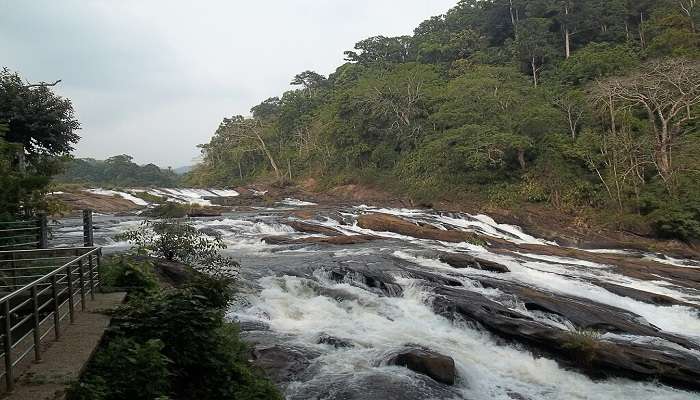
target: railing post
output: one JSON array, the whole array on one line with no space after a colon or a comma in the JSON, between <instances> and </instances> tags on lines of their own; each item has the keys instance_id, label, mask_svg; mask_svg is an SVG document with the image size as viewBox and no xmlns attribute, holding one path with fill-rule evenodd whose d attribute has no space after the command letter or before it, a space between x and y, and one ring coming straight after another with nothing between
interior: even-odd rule
<instances>
[{"instance_id":1,"label":"railing post","mask_svg":"<svg viewBox=\"0 0 700 400\"><path fill-rule=\"evenodd\" d=\"M88 258L88 268L90 291L90 296L92 301L96 300L95 299L95 284L93 274L94 265L93 262L93 255L89 253Z\"/></svg>"},{"instance_id":2,"label":"railing post","mask_svg":"<svg viewBox=\"0 0 700 400\"><path fill-rule=\"evenodd\" d=\"M83 210L83 227L84 247L94 247L93 224L93 211L89 209L85 209L87 210Z\"/></svg>"},{"instance_id":3,"label":"railing post","mask_svg":"<svg viewBox=\"0 0 700 400\"><path fill-rule=\"evenodd\" d=\"M41 336L40 333L40 326L39 309L38 296L37 285L31 287L31 291L33 307L33 334L34 344L35 362L41 362L40 347Z\"/></svg>"},{"instance_id":4,"label":"railing post","mask_svg":"<svg viewBox=\"0 0 700 400\"><path fill-rule=\"evenodd\" d=\"M10 305L10 300L4 302L3 307L3 312L5 321L4 328L4 348L5 374L7 391L9 392L13 391L14 385L13 369L12 348L11 322Z\"/></svg>"},{"instance_id":5,"label":"railing post","mask_svg":"<svg viewBox=\"0 0 700 400\"><path fill-rule=\"evenodd\" d=\"M70 324L74 323L74 303L73 282L72 275L73 273L70 265L68 265L66 273L67 279L68 298L69 312Z\"/></svg>"},{"instance_id":6,"label":"railing post","mask_svg":"<svg viewBox=\"0 0 700 400\"><path fill-rule=\"evenodd\" d=\"M47 214L43 213L39 214L39 218L38 222L39 228L38 248L43 249L48 248L48 219Z\"/></svg>"},{"instance_id":7,"label":"railing post","mask_svg":"<svg viewBox=\"0 0 700 400\"><path fill-rule=\"evenodd\" d=\"M79 261L78 259L79 275L80 294L81 298L81 310L84 311L86 310L86 306L85 303L86 299L85 294L85 289L84 272L82 259L80 259Z\"/></svg>"},{"instance_id":8,"label":"railing post","mask_svg":"<svg viewBox=\"0 0 700 400\"><path fill-rule=\"evenodd\" d=\"M59 310L60 306L58 298L58 292L56 280L56 276L55 274L51 276L51 282L53 302L54 309L53 312L54 325L55 339L59 341L60 335L60 314Z\"/></svg>"}]
</instances>

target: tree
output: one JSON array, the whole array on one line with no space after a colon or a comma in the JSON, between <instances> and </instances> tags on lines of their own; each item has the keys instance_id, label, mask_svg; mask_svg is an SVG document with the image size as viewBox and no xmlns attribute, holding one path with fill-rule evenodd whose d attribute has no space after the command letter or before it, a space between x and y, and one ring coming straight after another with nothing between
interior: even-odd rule
<instances>
[{"instance_id":1,"label":"tree","mask_svg":"<svg viewBox=\"0 0 700 400\"><path fill-rule=\"evenodd\" d=\"M277 179L281 179L282 175L275 159L270 149L265 140L266 132L267 127L263 121L255 119L246 119L241 116L237 116L232 118L225 118L217 130L216 135L220 136L228 145L246 151L256 151L264 155L268 160L270 165L274 172Z\"/></svg>"},{"instance_id":2,"label":"tree","mask_svg":"<svg viewBox=\"0 0 700 400\"><path fill-rule=\"evenodd\" d=\"M684 129L686 124L696 118L697 107L700 103L700 62L683 59L668 59L649 63L633 74L620 78L613 78L598 82L595 87L594 96L622 108L637 109L645 113L650 132L655 141L655 165L659 175L670 191L674 184L673 152L679 138L685 133ZM616 126L613 118L612 126Z\"/></svg>"},{"instance_id":3,"label":"tree","mask_svg":"<svg viewBox=\"0 0 700 400\"><path fill-rule=\"evenodd\" d=\"M539 76L540 72L552 54L552 36L549 29L551 23L548 19L542 18L530 18L520 22L516 36L515 44L515 49L518 60L528 65L529 70L533 78L533 83L536 88L539 83Z\"/></svg>"},{"instance_id":4,"label":"tree","mask_svg":"<svg viewBox=\"0 0 700 400\"><path fill-rule=\"evenodd\" d=\"M74 111L70 101L54 94L47 84L39 85L31 85L25 84L17 73L13 73L4 68L0 73L0 121L6 121L9 129L5 136L5 141L22 144L30 161L39 156L60 156L69 153L80 138L75 132L80 126L74 115Z\"/></svg>"},{"instance_id":5,"label":"tree","mask_svg":"<svg viewBox=\"0 0 700 400\"><path fill-rule=\"evenodd\" d=\"M410 48L411 42L411 37L407 36L392 37L376 36L361 41L356 44L354 48L357 51L345 51L346 61L355 62L362 64L383 63L401 63L409 61L411 58Z\"/></svg>"},{"instance_id":6,"label":"tree","mask_svg":"<svg viewBox=\"0 0 700 400\"><path fill-rule=\"evenodd\" d=\"M313 71L307 70L307 71L297 74L291 82L291 85L299 86L303 86L309 95L313 95L316 91L325 85L327 81L326 77Z\"/></svg>"}]
</instances>

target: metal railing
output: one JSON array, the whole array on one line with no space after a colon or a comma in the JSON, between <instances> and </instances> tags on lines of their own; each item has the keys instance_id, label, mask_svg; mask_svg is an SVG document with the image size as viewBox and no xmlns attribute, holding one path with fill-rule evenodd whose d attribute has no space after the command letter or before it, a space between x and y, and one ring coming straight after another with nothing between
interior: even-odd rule
<instances>
[{"instance_id":1,"label":"metal railing","mask_svg":"<svg viewBox=\"0 0 700 400\"><path fill-rule=\"evenodd\" d=\"M82 234L75 232L76 224L67 225L61 220L54 220L50 222L46 214L41 214L31 219L7 222L0 222L0 251L36 248L43 249L51 247L68 247L81 246L90 247L94 245L93 211L88 209L82 211Z\"/></svg>"},{"instance_id":2,"label":"metal railing","mask_svg":"<svg viewBox=\"0 0 700 400\"><path fill-rule=\"evenodd\" d=\"M44 214L34 219L8 222L0 222L0 250L24 249L29 248L47 248L47 218Z\"/></svg>"},{"instance_id":3,"label":"metal railing","mask_svg":"<svg viewBox=\"0 0 700 400\"><path fill-rule=\"evenodd\" d=\"M80 305L81 309L85 311L87 295L94 300L95 292L99 285L99 266L102 249L98 247L81 247L32 250L0 251L0 296L4 291L4 296L0 300L0 328L3 347L0 357L4 358L4 369L0 376L5 378L7 391L12 391L14 387L14 373L17 366L33 352L35 361L41 361L42 341L52 333L55 340L60 339L62 322L67 316L74 323L76 305Z\"/></svg>"}]
</instances>

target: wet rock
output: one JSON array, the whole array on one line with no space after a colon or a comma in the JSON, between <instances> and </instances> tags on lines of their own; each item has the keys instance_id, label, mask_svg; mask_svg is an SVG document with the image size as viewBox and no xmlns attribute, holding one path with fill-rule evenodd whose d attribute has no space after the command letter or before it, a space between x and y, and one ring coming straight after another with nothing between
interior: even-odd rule
<instances>
[{"instance_id":1,"label":"wet rock","mask_svg":"<svg viewBox=\"0 0 700 400\"><path fill-rule=\"evenodd\" d=\"M297 231L306 233L317 234L321 234L325 235L332 236L340 235L340 232L332 228L327 227L304 222L300 221L284 221L283 223L291 227Z\"/></svg>"},{"instance_id":2,"label":"wet rock","mask_svg":"<svg viewBox=\"0 0 700 400\"><path fill-rule=\"evenodd\" d=\"M513 256L524 253L553 256L570 258L592 262L613 267L613 271L636 279L656 281L661 276L667 281L677 286L695 289L700 289L700 269L684 267L661 263L645 259L632 257L625 255L606 253L598 253L572 248L534 244L515 244L503 241L498 242L489 240L492 245L492 251Z\"/></svg>"},{"instance_id":3,"label":"wet rock","mask_svg":"<svg viewBox=\"0 0 700 400\"><path fill-rule=\"evenodd\" d=\"M376 293L392 297L400 297L403 293L401 286L397 284L392 276L381 271L373 270L365 266L341 267L324 267L319 271L324 274L330 279L337 282L344 282L353 285L360 286Z\"/></svg>"},{"instance_id":4,"label":"wet rock","mask_svg":"<svg viewBox=\"0 0 700 400\"><path fill-rule=\"evenodd\" d=\"M291 347L286 347L279 345L266 347L256 347L251 353L253 364L263 369L270 378L276 383L287 383L296 380L310 365L312 359L319 355L305 350Z\"/></svg>"},{"instance_id":5,"label":"wet rock","mask_svg":"<svg viewBox=\"0 0 700 400\"><path fill-rule=\"evenodd\" d=\"M457 317L478 327L482 327L502 337L528 345L551 356L568 366L576 367L594 377L623 376L660 381L679 386L700 389L700 360L693 353L674 346L666 346L659 343L643 343L628 341L604 339L599 336L565 330L535 319L526 314L507 307L476 292L448 287L436 288L437 296L432 303L436 312L449 318ZM651 325L640 323L635 327L630 314L617 309L604 316L604 309L611 307L601 305L598 311L582 302L572 302L562 306L554 305L555 300L540 301L544 296L525 297L526 306L535 307L546 312L557 313L592 330L609 331L622 328L642 336L654 336L684 344L689 348L696 347L691 342L660 331ZM613 321L616 315L621 321ZM560 304L568 303L565 298Z\"/></svg>"},{"instance_id":6,"label":"wet rock","mask_svg":"<svg viewBox=\"0 0 700 400\"><path fill-rule=\"evenodd\" d=\"M195 274L194 270L190 266L174 261L169 261L157 258L152 258L150 259L154 266L154 271L159 278L159 282L167 286L180 287L190 282Z\"/></svg>"},{"instance_id":7,"label":"wet rock","mask_svg":"<svg viewBox=\"0 0 700 400\"><path fill-rule=\"evenodd\" d=\"M321 334L316 342L319 344L326 344L332 346L336 348L351 348L355 346L349 341L325 334Z\"/></svg>"},{"instance_id":8,"label":"wet rock","mask_svg":"<svg viewBox=\"0 0 700 400\"><path fill-rule=\"evenodd\" d=\"M222 212L220 210L211 208L206 208L196 209L196 208L188 211L187 216L191 218L217 217L222 216Z\"/></svg>"},{"instance_id":9,"label":"wet rock","mask_svg":"<svg viewBox=\"0 0 700 400\"><path fill-rule=\"evenodd\" d=\"M264 322L258 321L239 321L238 323L239 327L242 332L261 331L266 331L270 330L270 326Z\"/></svg>"},{"instance_id":10,"label":"wet rock","mask_svg":"<svg viewBox=\"0 0 700 400\"><path fill-rule=\"evenodd\" d=\"M380 239L378 237L366 235L351 235L346 236L315 237L299 238L293 238L285 236L269 236L262 239L265 243L275 245L313 244L347 245L357 244L361 244Z\"/></svg>"},{"instance_id":11,"label":"wet rock","mask_svg":"<svg viewBox=\"0 0 700 400\"><path fill-rule=\"evenodd\" d=\"M466 398L453 387L439 383L426 376L417 374L399 374L377 370L372 370L367 372L356 372L349 374L323 374L310 381L295 386L292 390L288 390L285 396L288 400L331 399L336 400L423 400L429 399L436 400L470 399Z\"/></svg>"},{"instance_id":12,"label":"wet rock","mask_svg":"<svg viewBox=\"0 0 700 400\"><path fill-rule=\"evenodd\" d=\"M386 360L386 364L391 365L403 366L415 372L428 376L438 382L449 385L454 385L456 377L456 369L454 361L451 357L446 356L430 350L419 348L410 348L402 350L395 354L393 354Z\"/></svg>"},{"instance_id":13,"label":"wet rock","mask_svg":"<svg viewBox=\"0 0 700 400\"><path fill-rule=\"evenodd\" d=\"M678 305L692 307L696 307L695 305L677 300L671 297L659 294L644 291L601 281L597 281L595 284L617 295L634 299L640 301L660 306L671 306Z\"/></svg>"},{"instance_id":14,"label":"wet rock","mask_svg":"<svg viewBox=\"0 0 700 400\"><path fill-rule=\"evenodd\" d=\"M198 229L199 232L211 237L217 237L221 236L220 232L219 232L213 227L203 227Z\"/></svg>"},{"instance_id":15,"label":"wet rock","mask_svg":"<svg viewBox=\"0 0 700 400\"><path fill-rule=\"evenodd\" d=\"M361 228L368 229L380 232L391 232L422 239L427 239L458 243L462 242L479 243L483 241L476 235L472 233L452 230L442 230L432 226L424 225L422 226L395 216L384 214L373 213L359 216L357 222Z\"/></svg>"},{"instance_id":16,"label":"wet rock","mask_svg":"<svg viewBox=\"0 0 700 400\"><path fill-rule=\"evenodd\" d=\"M538 311L563 317L575 325L578 329L606 333L625 334L643 336L656 336L690 349L700 349L698 345L682 337L664 332L655 326L648 323L640 316L629 311L583 298L579 298L546 292L511 282L483 277L473 278L487 288L494 288L516 296L529 311Z\"/></svg>"},{"instance_id":17,"label":"wet rock","mask_svg":"<svg viewBox=\"0 0 700 400\"><path fill-rule=\"evenodd\" d=\"M445 253L441 253L438 257L440 261L445 263L455 268L461 269L470 268L489 271L499 273L506 273L511 271L505 266L496 262L473 257L465 254Z\"/></svg>"}]
</instances>

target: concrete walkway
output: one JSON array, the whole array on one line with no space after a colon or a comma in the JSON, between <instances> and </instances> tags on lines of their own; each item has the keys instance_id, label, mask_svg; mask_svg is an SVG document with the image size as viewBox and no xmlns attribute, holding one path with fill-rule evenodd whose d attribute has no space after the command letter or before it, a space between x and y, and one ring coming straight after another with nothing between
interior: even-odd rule
<instances>
[{"instance_id":1,"label":"concrete walkway","mask_svg":"<svg viewBox=\"0 0 700 400\"><path fill-rule=\"evenodd\" d=\"M97 294L94 301L86 300L86 312L75 312L75 323L71 325L66 324L59 341L49 341L46 349L42 354L42 362L29 364L19 377L13 392L4 396L3 400L48 400L63 399L68 386L79 378L85 366L96 349L104 333L110 322L110 317L102 311L113 309L122 303L125 297L125 293L117 293Z\"/></svg>"}]
</instances>

